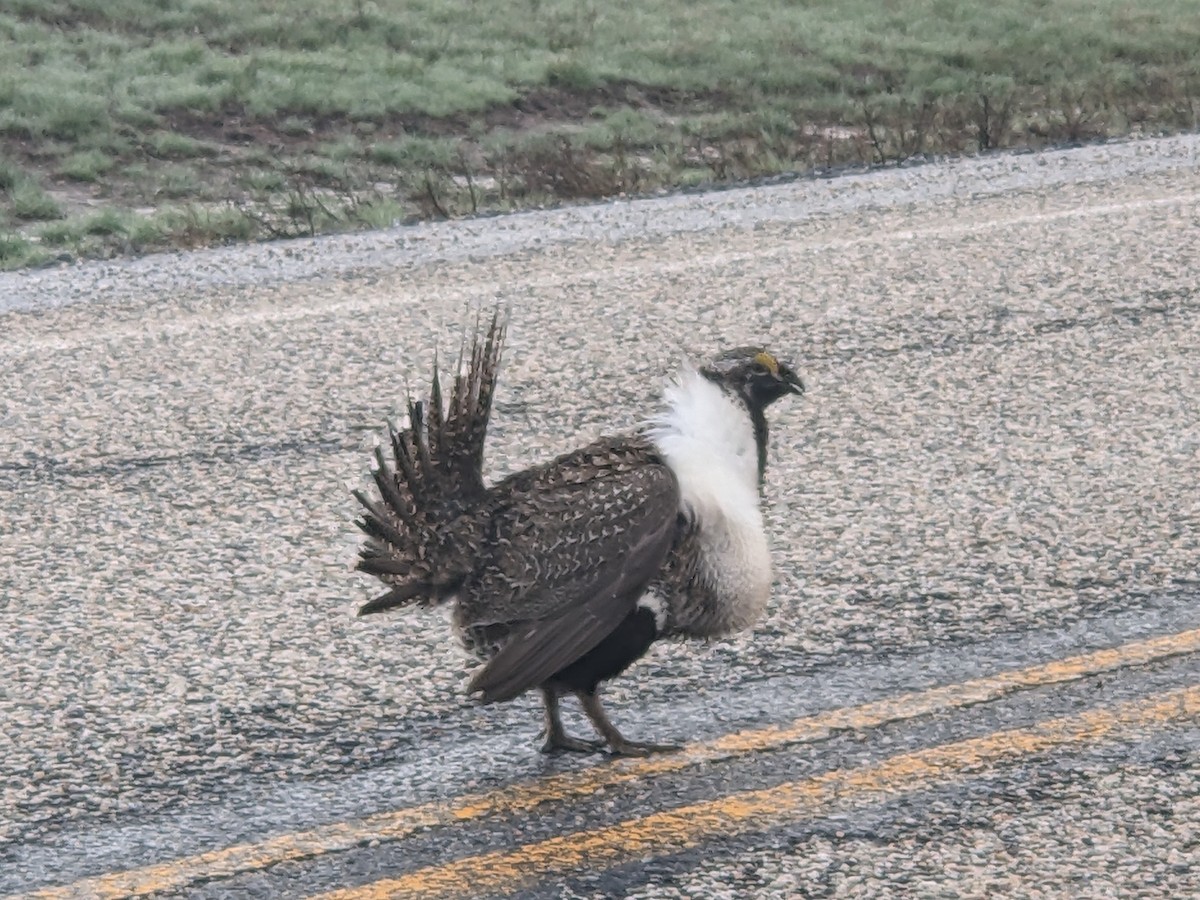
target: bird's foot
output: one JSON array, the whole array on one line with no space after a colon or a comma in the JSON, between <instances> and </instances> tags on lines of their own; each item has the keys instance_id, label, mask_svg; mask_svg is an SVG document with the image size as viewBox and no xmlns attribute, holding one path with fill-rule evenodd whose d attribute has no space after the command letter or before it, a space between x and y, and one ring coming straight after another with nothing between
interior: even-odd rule
<instances>
[{"instance_id":1,"label":"bird's foot","mask_svg":"<svg viewBox=\"0 0 1200 900\"><path fill-rule=\"evenodd\" d=\"M599 752L605 748L606 742L599 740L589 740L570 736L564 733L553 733L546 736L540 749L542 753L550 754L564 751L586 753Z\"/></svg>"},{"instance_id":2,"label":"bird's foot","mask_svg":"<svg viewBox=\"0 0 1200 900\"><path fill-rule=\"evenodd\" d=\"M683 749L683 744L667 743L657 743L630 741L620 736L607 742L609 753L615 756L644 757L660 753L676 752Z\"/></svg>"}]
</instances>

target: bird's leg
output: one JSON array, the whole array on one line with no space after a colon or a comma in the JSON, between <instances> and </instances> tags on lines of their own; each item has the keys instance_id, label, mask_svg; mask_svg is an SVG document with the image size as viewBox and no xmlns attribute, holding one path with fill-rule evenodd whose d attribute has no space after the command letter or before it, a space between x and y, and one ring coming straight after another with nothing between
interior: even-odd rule
<instances>
[{"instance_id":1,"label":"bird's leg","mask_svg":"<svg viewBox=\"0 0 1200 900\"><path fill-rule=\"evenodd\" d=\"M544 701L544 714L545 724L542 734L545 739L540 749L544 753L550 753L560 750L580 752L595 752L604 748L606 742L576 738L566 734L561 721L557 689L544 685L541 689Z\"/></svg>"},{"instance_id":2,"label":"bird's leg","mask_svg":"<svg viewBox=\"0 0 1200 900\"><path fill-rule=\"evenodd\" d=\"M601 704L598 691L590 692L578 691L576 694L585 712L598 732L603 738L612 754L620 756L646 756L654 753L678 751L683 747L678 744L661 744L629 741L619 731L608 718Z\"/></svg>"}]
</instances>

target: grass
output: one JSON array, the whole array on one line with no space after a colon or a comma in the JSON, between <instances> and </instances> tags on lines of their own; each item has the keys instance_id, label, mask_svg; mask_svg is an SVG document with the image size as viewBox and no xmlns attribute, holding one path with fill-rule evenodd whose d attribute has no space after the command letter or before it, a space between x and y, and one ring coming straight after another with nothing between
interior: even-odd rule
<instances>
[{"instance_id":1,"label":"grass","mask_svg":"<svg viewBox=\"0 0 1200 900\"><path fill-rule=\"evenodd\" d=\"M39 221L60 218L64 214L59 205L36 181L27 176L20 176L6 192L7 211L13 219L28 221Z\"/></svg>"},{"instance_id":2,"label":"grass","mask_svg":"<svg viewBox=\"0 0 1200 900\"><path fill-rule=\"evenodd\" d=\"M102 150L94 149L89 149L70 153L63 159L58 169L58 176L72 181L92 183L100 181L101 177L108 173L114 166L114 159Z\"/></svg>"},{"instance_id":3,"label":"grass","mask_svg":"<svg viewBox=\"0 0 1200 900\"><path fill-rule=\"evenodd\" d=\"M203 0L8 0L0 17L0 221L7 222L0 267L46 258L43 242L80 256L351 228L432 216L452 216L850 164L893 164L917 156L1080 141L1121 134L1196 129L1200 109L1200 14L1194 0L874 0L781 4L765 0L649 0L608 3L572 0L276 0L269 4ZM99 204L127 226L101 235L83 225ZM129 237L132 221L155 223ZM45 230L60 215L70 228Z\"/></svg>"}]
</instances>

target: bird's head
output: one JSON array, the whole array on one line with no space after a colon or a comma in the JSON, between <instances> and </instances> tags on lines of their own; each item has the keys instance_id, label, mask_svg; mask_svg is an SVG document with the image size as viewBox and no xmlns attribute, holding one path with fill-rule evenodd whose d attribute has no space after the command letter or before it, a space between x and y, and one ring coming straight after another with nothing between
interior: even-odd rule
<instances>
[{"instance_id":1,"label":"bird's head","mask_svg":"<svg viewBox=\"0 0 1200 900\"><path fill-rule=\"evenodd\" d=\"M708 379L743 398L751 410L760 412L773 402L789 394L802 394L804 390L803 382L790 366L762 347L750 346L725 351L699 370Z\"/></svg>"}]
</instances>

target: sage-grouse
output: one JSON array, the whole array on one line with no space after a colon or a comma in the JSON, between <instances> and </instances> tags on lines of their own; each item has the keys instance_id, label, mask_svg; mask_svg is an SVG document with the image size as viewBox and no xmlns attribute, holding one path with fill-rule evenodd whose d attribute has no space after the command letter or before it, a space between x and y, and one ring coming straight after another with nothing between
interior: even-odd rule
<instances>
[{"instance_id":1,"label":"sage-grouse","mask_svg":"<svg viewBox=\"0 0 1200 900\"><path fill-rule=\"evenodd\" d=\"M687 369L666 389L664 406L639 432L606 438L487 486L482 477L483 452L505 329L497 314L484 334L478 330L444 407L436 361L428 401L409 401L407 428L390 434L392 462L376 450L378 499L354 492L367 511L357 523L367 536L357 568L380 577L391 590L361 607L360 615L413 605L453 604L452 622L465 647L487 662L474 673L468 689L486 701L508 700L537 687L545 702L544 751L609 749L613 754L640 755L678 747L628 741L607 718L598 695L599 685L622 672L661 637L712 638L745 629L762 615L773 577L759 504L769 436L764 408L785 395L804 392L794 371L760 346L726 351L701 369ZM559 714L559 696L574 693L603 741L586 741L566 735Z\"/></svg>"}]
</instances>

